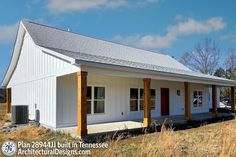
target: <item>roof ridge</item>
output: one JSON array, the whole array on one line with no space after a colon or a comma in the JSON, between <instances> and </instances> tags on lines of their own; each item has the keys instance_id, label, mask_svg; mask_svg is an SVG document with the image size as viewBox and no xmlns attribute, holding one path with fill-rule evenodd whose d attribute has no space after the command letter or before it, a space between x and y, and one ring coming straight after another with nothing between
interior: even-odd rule
<instances>
[{"instance_id":1,"label":"roof ridge","mask_svg":"<svg viewBox=\"0 0 236 157\"><path fill-rule=\"evenodd\" d=\"M160 53L162 52L153 51L139 48L131 46L124 44L119 43L112 41L107 40L93 37L87 35L81 34L77 32L69 31L59 28L43 24L23 19L25 20L21 20L23 23L23 25L25 21L26 22L33 24L38 25L45 27L49 27L48 28L54 29L68 33L69 33L82 36L88 38L90 38L94 40L98 40L100 41L109 43L118 45L134 49L148 52L149 53L162 55L167 56L172 58L174 57L169 56L171 55Z\"/></svg>"}]
</instances>

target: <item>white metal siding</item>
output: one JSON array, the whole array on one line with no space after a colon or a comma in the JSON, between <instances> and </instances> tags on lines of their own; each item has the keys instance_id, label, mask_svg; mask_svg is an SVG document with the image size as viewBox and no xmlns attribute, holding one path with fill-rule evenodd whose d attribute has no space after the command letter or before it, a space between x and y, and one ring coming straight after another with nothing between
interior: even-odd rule
<instances>
[{"instance_id":1,"label":"white metal siding","mask_svg":"<svg viewBox=\"0 0 236 157\"><path fill-rule=\"evenodd\" d=\"M24 40L21 51L21 54L16 68L9 83L8 88L12 88L12 105L29 105L29 118L34 120L35 116L35 103L37 108L40 112L40 123L52 127L56 127L56 76L66 69L70 69L72 72L81 70L79 68L59 59L44 53L37 47L36 47L31 38L28 34L25 34Z\"/></svg>"},{"instance_id":2,"label":"white metal siding","mask_svg":"<svg viewBox=\"0 0 236 157\"><path fill-rule=\"evenodd\" d=\"M29 118L31 119L35 119L35 104L40 113L40 123L53 127L55 127L55 119L54 115L56 114L55 108L56 108L55 102L56 104L55 97L56 86L55 83L55 77L49 77L34 81L32 81L16 85L12 87L12 105L29 105Z\"/></svg>"},{"instance_id":3,"label":"white metal siding","mask_svg":"<svg viewBox=\"0 0 236 157\"><path fill-rule=\"evenodd\" d=\"M105 108L105 114L93 114L87 116L88 120L87 119L88 124L105 122L138 119L142 120L143 116L143 111L134 112L130 112L129 106L130 96L130 88L143 88L143 80L136 78L130 78L110 76L100 75L101 74L88 73L88 86L105 86L106 93ZM77 125L77 89L76 74L72 75L69 75L58 78L57 89L58 97L57 101L58 105L57 115L61 115L57 119L58 123L57 127L70 126ZM160 101L160 92L161 88L169 88L170 96L170 115L184 115L184 83L179 82L167 81L151 80L151 88L156 90L156 110L152 111L152 117L159 117L161 114ZM193 99L193 90L196 89L203 91L203 107L197 109L192 107L192 113L208 112L208 102L207 95L208 87L201 85L191 84L191 103ZM180 90L180 96L177 95L177 90Z\"/></svg>"},{"instance_id":4,"label":"white metal siding","mask_svg":"<svg viewBox=\"0 0 236 157\"><path fill-rule=\"evenodd\" d=\"M77 79L76 74L72 74L70 75L62 76L57 78L57 127L62 125L65 126L76 125L77 123Z\"/></svg>"}]
</instances>

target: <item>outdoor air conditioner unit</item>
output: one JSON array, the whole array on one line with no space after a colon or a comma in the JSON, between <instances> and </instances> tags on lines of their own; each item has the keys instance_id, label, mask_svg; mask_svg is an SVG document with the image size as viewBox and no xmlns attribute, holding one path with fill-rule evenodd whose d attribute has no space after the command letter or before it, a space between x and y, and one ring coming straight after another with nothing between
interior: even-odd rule
<instances>
[{"instance_id":1,"label":"outdoor air conditioner unit","mask_svg":"<svg viewBox=\"0 0 236 157\"><path fill-rule=\"evenodd\" d=\"M11 110L12 120L12 124L27 124L29 122L28 113L28 106L26 105L21 105L17 106L12 106Z\"/></svg>"}]
</instances>

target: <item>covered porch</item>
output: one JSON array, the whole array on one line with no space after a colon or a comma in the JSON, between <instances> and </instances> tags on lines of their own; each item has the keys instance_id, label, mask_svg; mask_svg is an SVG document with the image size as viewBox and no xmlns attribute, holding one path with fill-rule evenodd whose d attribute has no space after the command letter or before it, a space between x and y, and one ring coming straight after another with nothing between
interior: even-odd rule
<instances>
[{"instance_id":1,"label":"covered porch","mask_svg":"<svg viewBox=\"0 0 236 157\"><path fill-rule=\"evenodd\" d=\"M77 110L77 118L76 122L77 126L72 127L69 125L63 128L59 129L81 137L90 134L115 131L120 130L140 128L145 128L150 126L152 122L159 122L161 125L166 117L169 121L181 123L180 122L186 123L186 121L212 117L222 116L222 113L217 113L217 87L225 85L212 81L213 82L208 82L184 79L169 77L153 77L153 75L140 74L136 75L131 73L127 76L126 74L121 72L117 73L108 73L100 70L99 75L94 75L95 71L85 67L84 70L73 75L73 79L76 83L77 88L73 90L77 96L75 109ZM95 92L95 88L100 86L106 88L106 94L104 94L104 107L96 110L103 110L103 113L99 113L95 114L95 104L88 107L88 102L95 101L94 94L88 96L88 87L93 87L89 90ZM202 105L205 106L202 110L196 110L193 106L194 95L193 95L194 89L199 89L201 87L205 98L202 98ZM143 92L142 101L138 95L138 111L131 112L131 89L135 88L137 87L139 95L142 88ZM231 85L231 108L232 112L235 112L235 87ZM163 113L161 105L163 100L170 105L172 105L172 109L168 109L168 113L164 114ZM152 89L156 89L155 102L156 112L152 111ZM162 97L162 89L170 89L168 93L168 99L164 100ZM135 82L135 78L140 86L131 85L128 83L124 84L126 78L129 78L131 82ZM104 82L113 80L112 88ZM208 100L207 89L211 90L210 100ZM119 86L123 86L125 90L118 92ZM125 106L125 110L116 106L122 105ZM135 114L144 118L135 118ZM112 98L108 99L106 98L113 94ZM212 112L209 112L209 107L212 108ZM95 80L103 80L102 82L98 82ZM141 112L141 100L143 105ZM175 107L171 104L180 105ZM124 99L124 101L120 101L117 99ZM109 107L112 103L116 105ZM91 113L87 111L91 109ZM93 76L92 80L90 76ZM203 114L202 112L208 112ZM119 95L114 95L115 93Z\"/></svg>"},{"instance_id":2,"label":"covered porch","mask_svg":"<svg viewBox=\"0 0 236 157\"><path fill-rule=\"evenodd\" d=\"M122 121L103 123L95 124L91 124L87 125L88 134L91 135L96 135L110 133L116 133L116 132L139 129L143 129L147 128L144 125L143 120ZM179 115L175 116L164 116L160 117L152 118L152 125L158 126L167 125L169 126L174 125L183 125L187 123L188 121L184 119L184 115ZM203 122L212 118L212 114L211 112L208 112L204 113L192 114L192 121L201 121ZM67 127L65 128L61 128L57 130L59 131L68 134L69 134L74 137L78 136L77 135L76 133L77 127ZM229 119L235 116L236 116L236 114L234 113L218 113L217 116L220 120L221 118L224 120Z\"/></svg>"}]
</instances>

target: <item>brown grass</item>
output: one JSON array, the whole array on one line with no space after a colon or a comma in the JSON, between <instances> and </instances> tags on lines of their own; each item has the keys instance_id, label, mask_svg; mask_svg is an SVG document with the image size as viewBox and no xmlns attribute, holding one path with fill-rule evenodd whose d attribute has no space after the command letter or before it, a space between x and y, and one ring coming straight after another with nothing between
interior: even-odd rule
<instances>
[{"instance_id":1,"label":"brown grass","mask_svg":"<svg viewBox=\"0 0 236 157\"><path fill-rule=\"evenodd\" d=\"M105 151L106 156L164 156L173 156L177 157L180 156L195 157L202 156L200 157L209 156L232 157L236 157L236 120L235 120L214 124L203 126L198 128L181 131L177 131L169 130L163 127L161 132L145 135L140 137L136 137L124 140L117 143L111 142L111 146L113 149L109 149Z\"/></svg>"},{"instance_id":2,"label":"brown grass","mask_svg":"<svg viewBox=\"0 0 236 157\"><path fill-rule=\"evenodd\" d=\"M112 151L111 149L106 150L105 154L108 156L124 156L159 156L163 157L167 156L182 157L182 156L191 157L200 157L208 156L212 157L216 156L225 157L236 157L236 119L231 121L225 122L203 126L198 128L181 131L177 131L169 130L163 127L161 132L132 138L124 140L115 143L110 141L110 147L112 147Z\"/></svg>"},{"instance_id":3,"label":"brown grass","mask_svg":"<svg viewBox=\"0 0 236 157\"><path fill-rule=\"evenodd\" d=\"M20 141L24 141L28 142L35 141L71 141L76 140L70 136L69 135L58 132L51 131L48 129L44 127L39 127L34 125L30 125L28 126L9 133L5 133L1 131L0 132L0 144L5 141L7 140Z\"/></svg>"},{"instance_id":4,"label":"brown grass","mask_svg":"<svg viewBox=\"0 0 236 157\"><path fill-rule=\"evenodd\" d=\"M7 115L6 114L6 103L0 103L0 117L3 116Z\"/></svg>"},{"instance_id":5,"label":"brown grass","mask_svg":"<svg viewBox=\"0 0 236 157\"><path fill-rule=\"evenodd\" d=\"M10 133L5 133L1 132L0 135L2 134L4 136L0 136L0 141L11 140L18 141L22 140L27 141L32 141L30 140L34 141L39 140L42 138L41 136L46 133L47 133L48 129L41 127L34 126L30 126L22 129L17 130L19 131L14 131Z\"/></svg>"},{"instance_id":6,"label":"brown grass","mask_svg":"<svg viewBox=\"0 0 236 157\"><path fill-rule=\"evenodd\" d=\"M28 125L28 126L20 128L19 128L15 131L13 131L9 133L3 132L4 131L0 130L0 144L7 140L20 141L29 141L27 142L34 141L71 141L75 139L73 138L69 135L58 132L50 131L50 130L46 128L41 126L39 127L35 125ZM2 128L5 123L10 121L10 117L6 115L1 117L0 118L0 128Z\"/></svg>"},{"instance_id":7,"label":"brown grass","mask_svg":"<svg viewBox=\"0 0 236 157\"><path fill-rule=\"evenodd\" d=\"M11 121L9 116L5 115L1 115L3 116L0 116L0 128L2 128L6 122L10 122Z\"/></svg>"},{"instance_id":8,"label":"brown grass","mask_svg":"<svg viewBox=\"0 0 236 157\"><path fill-rule=\"evenodd\" d=\"M108 141L109 145L109 149L97 149L91 150L93 156L104 156L109 157L116 156L120 157L127 156L135 156L150 157L154 156L167 157L171 156L176 157L199 157L199 156L203 157L208 156L212 157L216 156L223 157L236 157L236 120L232 120L230 121L224 122L207 125L197 128L180 131L174 131L163 127L161 132L160 132L132 137L122 140L118 138L117 140L112 140ZM43 127L38 127L33 125L29 125L29 126L13 132L9 133L4 133L0 130L0 143L6 140L22 141L63 141L78 142L78 139L73 138L68 135L59 133L53 132Z\"/></svg>"}]
</instances>

